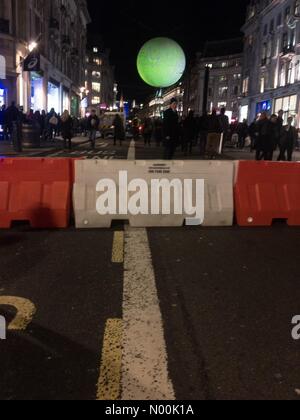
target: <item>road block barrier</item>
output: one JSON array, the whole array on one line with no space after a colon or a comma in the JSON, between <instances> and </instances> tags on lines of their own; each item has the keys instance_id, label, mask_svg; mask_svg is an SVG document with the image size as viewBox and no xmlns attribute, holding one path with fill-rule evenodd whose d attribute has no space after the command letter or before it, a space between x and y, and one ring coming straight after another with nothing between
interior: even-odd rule
<instances>
[{"instance_id":1,"label":"road block barrier","mask_svg":"<svg viewBox=\"0 0 300 420\"><path fill-rule=\"evenodd\" d=\"M59 159L21 158L7 159L0 159L0 228L10 228L14 221L28 221L32 228L66 228L69 224L71 208L71 198L73 174L73 161L69 159Z\"/></svg>"},{"instance_id":2,"label":"road block barrier","mask_svg":"<svg viewBox=\"0 0 300 420\"><path fill-rule=\"evenodd\" d=\"M270 162L258 162L242 161L238 163L235 185L235 207L237 222L239 226L271 226L274 220L281 219L286 220L289 226L300 226L300 163Z\"/></svg>"},{"instance_id":3,"label":"road block barrier","mask_svg":"<svg viewBox=\"0 0 300 420\"><path fill-rule=\"evenodd\" d=\"M77 228L109 228L113 220L128 220L132 227L155 227L182 226L185 222L190 225L219 226L231 226L233 222L234 211L233 188L234 162L208 161L184 161L164 162L157 161L85 160L75 162L75 181L73 193L73 204ZM201 199L197 200L197 194L203 190L204 214L201 218ZM112 211L105 213L103 207L105 198ZM167 196L170 196L170 213L168 209ZM193 216L191 211L194 206L197 210ZM187 188L192 185L192 192ZM154 197L158 198L154 204Z\"/></svg>"}]
</instances>

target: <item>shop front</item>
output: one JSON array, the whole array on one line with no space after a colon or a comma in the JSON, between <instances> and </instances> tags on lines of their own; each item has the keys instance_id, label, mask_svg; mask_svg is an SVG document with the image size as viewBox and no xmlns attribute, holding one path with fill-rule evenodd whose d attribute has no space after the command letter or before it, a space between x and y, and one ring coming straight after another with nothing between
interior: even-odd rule
<instances>
[{"instance_id":1,"label":"shop front","mask_svg":"<svg viewBox=\"0 0 300 420\"><path fill-rule=\"evenodd\" d=\"M44 87L43 82L44 84L43 73L41 72L31 72L30 75L31 94L30 101L30 108L34 110L35 111L40 111L44 110L45 103L44 98Z\"/></svg>"},{"instance_id":2,"label":"shop front","mask_svg":"<svg viewBox=\"0 0 300 420\"><path fill-rule=\"evenodd\" d=\"M76 95L77 94L72 93L71 98L71 115L75 117L75 116L78 117L79 115L80 98Z\"/></svg>"},{"instance_id":3,"label":"shop front","mask_svg":"<svg viewBox=\"0 0 300 420\"><path fill-rule=\"evenodd\" d=\"M62 112L61 111L60 92L60 83L51 78L48 82L48 107L47 111L50 112L51 109L53 109L58 113Z\"/></svg>"},{"instance_id":4,"label":"shop front","mask_svg":"<svg viewBox=\"0 0 300 420\"><path fill-rule=\"evenodd\" d=\"M63 103L63 107L62 111L64 112L66 110L70 112L70 93L68 88L63 87L63 95L62 99Z\"/></svg>"},{"instance_id":5,"label":"shop front","mask_svg":"<svg viewBox=\"0 0 300 420\"><path fill-rule=\"evenodd\" d=\"M294 95L277 98L275 100L275 106L274 111L277 115L281 109L284 113L284 122L286 125L288 117L290 116L294 117L297 121L299 127L299 103L297 95L296 94Z\"/></svg>"},{"instance_id":6,"label":"shop front","mask_svg":"<svg viewBox=\"0 0 300 420\"><path fill-rule=\"evenodd\" d=\"M256 115L262 114L264 112L268 112L266 113L270 114L272 110L272 101L270 100L266 100L264 101L258 102L256 106Z\"/></svg>"},{"instance_id":7,"label":"shop front","mask_svg":"<svg viewBox=\"0 0 300 420\"><path fill-rule=\"evenodd\" d=\"M7 90L1 83L0 81L0 107L4 106L2 105L7 105L8 101L7 103Z\"/></svg>"}]
</instances>

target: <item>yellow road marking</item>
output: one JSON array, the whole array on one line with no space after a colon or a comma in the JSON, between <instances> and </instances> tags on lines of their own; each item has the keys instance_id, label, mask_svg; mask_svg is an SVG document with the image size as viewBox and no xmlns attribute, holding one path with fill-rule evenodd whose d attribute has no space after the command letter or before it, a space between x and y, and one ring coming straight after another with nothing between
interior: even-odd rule
<instances>
[{"instance_id":1,"label":"yellow road marking","mask_svg":"<svg viewBox=\"0 0 300 420\"><path fill-rule=\"evenodd\" d=\"M97 400L103 401L101 400L113 401L121 398L121 379L122 357L122 347L123 321L120 319L109 319L106 324L105 333L102 351L102 356L99 380L97 386Z\"/></svg>"},{"instance_id":2,"label":"yellow road marking","mask_svg":"<svg viewBox=\"0 0 300 420\"><path fill-rule=\"evenodd\" d=\"M112 254L112 262L115 263L120 263L120 264L124 262L124 232L120 231L114 233L113 247Z\"/></svg>"},{"instance_id":3,"label":"yellow road marking","mask_svg":"<svg viewBox=\"0 0 300 420\"><path fill-rule=\"evenodd\" d=\"M34 304L30 300L23 298L12 296L0 296L0 305L5 305L14 307L17 309L17 313L15 317L12 321L8 326L8 330L19 331L24 331L31 322L36 312L36 308Z\"/></svg>"}]
</instances>

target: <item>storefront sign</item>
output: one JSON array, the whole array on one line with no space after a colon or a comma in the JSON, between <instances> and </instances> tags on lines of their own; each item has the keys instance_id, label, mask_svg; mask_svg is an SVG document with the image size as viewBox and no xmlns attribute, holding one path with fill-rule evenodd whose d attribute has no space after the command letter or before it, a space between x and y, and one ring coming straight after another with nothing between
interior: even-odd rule
<instances>
[{"instance_id":1,"label":"storefront sign","mask_svg":"<svg viewBox=\"0 0 300 420\"><path fill-rule=\"evenodd\" d=\"M40 70L40 66L41 62L40 58L40 54L35 52L33 52L28 55L28 56L24 61L24 63L23 68L24 72L39 72Z\"/></svg>"}]
</instances>

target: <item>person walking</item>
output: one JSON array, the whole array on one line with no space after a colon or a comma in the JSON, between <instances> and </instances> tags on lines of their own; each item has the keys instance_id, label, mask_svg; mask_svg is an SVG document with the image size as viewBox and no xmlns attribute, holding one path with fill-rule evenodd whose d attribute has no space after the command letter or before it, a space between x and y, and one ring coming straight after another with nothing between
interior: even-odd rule
<instances>
[{"instance_id":1,"label":"person walking","mask_svg":"<svg viewBox=\"0 0 300 420\"><path fill-rule=\"evenodd\" d=\"M54 108L52 108L49 113L47 117L47 121L48 131L49 132L48 136L49 140L53 140L55 137L56 130L59 123L58 117L56 113Z\"/></svg>"},{"instance_id":2,"label":"person walking","mask_svg":"<svg viewBox=\"0 0 300 420\"><path fill-rule=\"evenodd\" d=\"M169 107L164 113L163 129L164 141L164 160L172 160L174 157L176 149L179 139L180 135L179 116L177 109L178 104L177 99L173 98L170 103Z\"/></svg>"},{"instance_id":3,"label":"person walking","mask_svg":"<svg viewBox=\"0 0 300 420\"><path fill-rule=\"evenodd\" d=\"M188 115L187 117L183 122L183 151L185 155L192 154L193 146L197 138L197 132L198 130L197 121L194 115L194 111L191 110Z\"/></svg>"},{"instance_id":4,"label":"person walking","mask_svg":"<svg viewBox=\"0 0 300 420\"><path fill-rule=\"evenodd\" d=\"M286 160L291 162L293 158L293 154L298 138L298 134L297 129L293 126L293 122L294 118L292 116L288 117L288 122L286 126L282 127L280 135L279 145L280 147L280 154L278 158L278 161L286 161Z\"/></svg>"},{"instance_id":5,"label":"person walking","mask_svg":"<svg viewBox=\"0 0 300 420\"><path fill-rule=\"evenodd\" d=\"M67 145L69 150L73 149L72 148L73 128L73 120L70 115L68 110L65 110L62 116L61 117L61 133L63 138L64 144L64 149L67 149ZM68 146L67 144L68 141Z\"/></svg>"},{"instance_id":6,"label":"person walking","mask_svg":"<svg viewBox=\"0 0 300 420\"><path fill-rule=\"evenodd\" d=\"M244 119L242 123L239 123L237 127L238 141L238 148L243 149L245 148L246 140L247 137L249 133L249 129L246 118Z\"/></svg>"},{"instance_id":7,"label":"person walking","mask_svg":"<svg viewBox=\"0 0 300 420\"><path fill-rule=\"evenodd\" d=\"M228 140L229 133L230 129L230 125L229 118L226 114L226 108L222 108L220 111L220 114L218 118L221 129L221 133L223 136L222 149L222 151L224 147Z\"/></svg>"},{"instance_id":8,"label":"person walking","mask_svg":"<svg viewBox=\"0 0 300 420\"><path fill-rule=\"evenodd\" d=\"M151 141L153 133L153 126L152 119L150 118L146 118L145 121L143 130L143 134L145 146L151 146Z\"/></svg>"},{"instance_id":9,"label":"person walking","mask_svg":"<svg viewBox=\"0 0 300 420\"><path fill-rule=\"evenodd\" d=\"M156 118L155 122L154 123L154 134L157 148L158 147L160 147L163 139L163 123L161 119L162 118Z\"/></svg>"},{"instance_id":10,"label":"person walking","mask_svg":"<svg viewBox=\"0 0 300 420\"><path fill-rule=\"evenodd\" d=\"M117 140L119 140L120 144L121 147L122 145L122 143L125 139L126 134L125 131L124 123L120 115L118 113L115 118L113 123L114 127L114 144L115 146L117 144Z\"/></svg>"},{"instance_id":11,"label":"person walking","mask_svg":"<svg viewBox=\"0 0 300 420\"><path fill-rule=\"evenodd\" d=\"M92 110L91 113L91 114L88 119L88 125L90 134L89 137L90 142L91 140L92 149L95 149L96 140L97 132L99 128L100 122L100 120L96 113L96 110Z\"/></svg>"}]
</instances>

